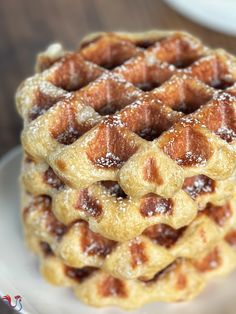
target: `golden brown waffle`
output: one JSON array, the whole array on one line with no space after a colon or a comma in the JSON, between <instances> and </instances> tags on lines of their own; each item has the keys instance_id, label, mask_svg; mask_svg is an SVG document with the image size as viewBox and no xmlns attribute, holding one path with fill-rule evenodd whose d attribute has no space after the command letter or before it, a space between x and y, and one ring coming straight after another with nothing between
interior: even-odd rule
<instances>
[{"instance_id":1,"label":"golden brown waffle","mask_svg":"<svg viewBox=\"0 0 236 314\"><path fill-rule=\"evenodd\" d=\"M60 192L53 195L53 209L57 217L64 222L68 223L79 216L88 221L92 230L112 239L127 240L139 234L148 226L157 223L165 223L177 228L190 223L196 215L197 210L196 205L181 189L185 179L198 175L206 175L212 180L226 179L233 174L236 164L234 107L235 109L235 59L222 50L211 50L205 47L197 40L188 34L176 32L152 32L137 35L117 33L96 35L90 43L88 38L77 52L73 53L62 51L59 46L53 46L44 54L39 57L38 74L26 80L19 88L16 98L18 109L24 120L25 127L22 136L22 142L29 159L37 163L42 170L48 164L65 185ZM128 197L122 202L109 195L105 197L100 184L105 181L115 181ZM79 210L71 212L67 209L72 207L65 200L75 201ZM170 198L175 200L170 210ZM81 189L81 195L77 198L77 191Z\"/></svg>"},{"instance_id":2,"label":"golden brown waffle","mask_svg":"<svg viewBox=\"0 0 236 314\"><path fill-rule=\"evenodd\" d=\"M199 213L197 218L188 226L176 230L164 224L160 224L154 225L146 229L142 235L131 240L123 243L111 241L94 232L89 229L87 223L83 221L77 221L67 227L59 222L53 214L51 210L51 201L49 197L45 196L33 197L27 194L24 198L23 215L23 220L25 227L30 233L35 235L42 241L48 243L56 255L66 264L73 267L79 268L87 266L101 268L106 272L116 277L129 279L141 277L147 279L151 279L154 275L179 258L191 258L203 252L208 251L214 247L236 223L235 201L229 201L221 206L215 206L209 203L206 208Z\"/></svg>"},{"instance_id":3,"label":"golden brown waffle","mask_svg":"<svg viewBox=\"0 0 236 314\"><path fill-rule=\"evenodd\" d=\"M173 302L187 300L191 299L200 293L209 281L210 279L227 274L236 266L236 231L232 229L226 236L226 240L219 243L206 255L198 255L193 259L178 259L163 270L155 275L153 279L148 281L138 280L122 280L111 276L102 271L95 268L89 267L78 269L65 266L60 259L54 256L49 245L28 234L27 239L28 243L32 250L40 256L40 266L42 274L46 280L55 285L59 285L73 287L76 295L80 300L87 304L100 307L103 306L114 305L128 309L137 308L148 302L155 301Z\"/></svg>"},{"instance_id":4,"label":"golden brown waffle","mask_svg":"<svg viewBox=\"0 0 236 314\"><path fill-rule=\"evenodd\" d=\"M81 300L96 306L117 305L127 308L134 308L152 300L169 301L185 300L193 297L204 287L210 277L229 272L236 265L235 240L235 189L234 180L236 164L236 59L221 49L211 50L189 34L178 32L149 32L140 34L118 33L100 33L87 37L76 52L67 52L58 44L50 46L46 52L39 55L36 67L37 74L27 80L19 87L16 97L17 107L24 121L22 142L25 153L21 178L23 219L26 238L32 248L40 257L43 273L48 280L57 284L72 286Z\"/></svg>"},{"instance_id":5,"label":"golden brown waffle","mask_svg":"<svg viewBox=\"0 0 236 314\"><path fill-rule=\"evenodd\" d=\"M215 181L203 175L196 176L186 179L183 186L183 189L176 193L171 199L167 199L158 197L153 194L149 194L139 200L128 196L123 192L117 183L109 181L105 181L101 183L94 184L87 189L77 190L66 187L50 167L44 163L36 164L26 159L22 172L22 180L25 190L36 196L43 195L49 195L52 199L52 211L59 221L68 226L75 221L81 219L88 221L90 229L108 238L119 242L129 240L139 235L149 226L159 223L167 224L177 229L189 224L196 216L198 209L203 209L208 203L212 203L216 205L221 205L235 193L235 182L234 178L220 181ZM97 219L99 208L103 208L104 214Z\"/></svg>"},{"instance_id":6,"label":"golden brown waffle","mask_svg":"<svg viewBox=\"0 0 236 314\"><path fill-rule=\"evenodd\" d=\"M64 56L47 69L24 82L18 90L16 98L18 109L25 122L25 126L22 136L22 142L25 150L34 160L47 162L64 182L76 189L84 188L99 181L109 180L117 181L128 196L140 197L148 193L155 193L163 197L170 197L182 187L184 178L199 174L204 174L215 180L225 179L233 173L236 165L236 154L233 148L235 141L235 125L233 117L235 113L235 86L227 87L234 84L236 76L236 67L235 58L222 50L211 50L206 48L197 40L188 34L175 32L168 33L156 32L140 35L122 34L116 33L99 35L90 42L86 41L76 53L66 52ZM45 69L47 62L39 65L39 69ZM59 59L57 51L55 59Z\"/></svg>"}]
</instances>

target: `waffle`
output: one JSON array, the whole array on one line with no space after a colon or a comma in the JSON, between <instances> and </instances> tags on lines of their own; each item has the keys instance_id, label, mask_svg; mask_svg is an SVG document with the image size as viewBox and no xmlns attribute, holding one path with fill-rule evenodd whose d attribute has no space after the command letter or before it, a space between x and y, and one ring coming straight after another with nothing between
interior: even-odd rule
<instances>
[{"instance_id":1,"label":"waffle","mask_svg":"<svg viewBox=\"0 0 236 314\"><path fill-rule=\"evenodd\" d=\"M75 190L65 186L50 167L46 164L34 164L36 163L26 161L22 170L22 181L27 192L36 196L43 195L47 195L51 197L52 201L52 210L59 221L68 226L75 221L82 219L88 221L90 229L102 235L107 238L117 241L124 241L132 239L140 234L149 226L159 223L167 224L176 229L177 229L189 224L196 217L198 209L203 209L209 202L218 205L223 204L225 200L231 198L235 190L235 183L234 178L221 181L215 181L203 175L191 177L185 180L182 190L176 193L171 199L159 198L152 194L138 200L128 196L122 191L117 183L110 181L105 181L99 184L95 184L84 190ZM167 204L172 204L172 215L165 214L161 215L161 211ZM105 213L99 220L96 215L98 201ZM86 202L86 190L88 195L92 195L97 202ZM89 212L84 210L82 200L89 205ZM159 207L159 216L158 213L158 205Z\"/></svg>"},{"instance_id":2,"label":"waffle","mask_svg":"<svg viewBox=\"0 0 236 314\"><path fill-rule=\"evenodd\" d=\"M65 52L64 56L47 69L26 80L20 87L16 96L17 107L26 124L22 136L22 143L26 152L36 161L46 161L63 181L71 187L81 189L99 181L109 180L118 182L128 196L139 197L149 193L154 193L164 197L170 197L182 187L185 178L200 174L204 174L214 180L222 180L232 175L236 165L236 154L233 148L235 143L235 128L234 117L236 67L235 58L222 50L211 50L205 47L196 39L185 33L163 33L155 32L135 36L116 33L99 35L90 42L86 41L76 53ZM41 64L40 69L46 67ZM140 48L145 44L146 48Z\"/></svg>"},{"instance_id":3,"label":"waffle","mask_svg":"<svg viewBox=\"0 0 236 314\"><path fill-rule=\"evenodd\" d=\"M236 231L232 229L226 236L224 241L222 241L206 255L198 255L196 259L179 259L169 265L162 271L156 274L154 278L148 281L138 280L127 280L115 278L96 268L88 267L78 269L65 266L60 259L53 254L48 244L41 242L35 237L29 234L26 238L31 249L40 256L40 264L41 272L45 279L52 284L62 286L72 287L77 297L82 301L87 304L99 307L102 306L115 305L127 309L133 309L141 306L146 303L153 301L175 302L192 299L201 292L209 281L213 278L228 274L236 265Z\"/></svg>"},{"instance_id":4,"label":"waffle","mask_svg":"<svg viewBox=\"0 0 236 314\"><path fill-rule=\"evenodd\" d=\"M24 152L21 177L22 201L22 218L26 240L33 251L39 255L43 274L52 283L74 287L77 296L86 303L97 306L116 305L126 308L133 308L154 300L173 302L192 298L202 290L210 278L230 271L236 266L235 237L235 207L236 129L235 109L236 101L236 58L221 49L213 50L206 47L198 40L187 33L154 31L143 33L97 33L84 39L76 52L65 51L60 44L54 44L38 56L35 75L21 84L16 95L17 108L24 121L22 140Z\"/></svg>"},{"instance_id":5,"label":"waffle","mask_svg":"<svg viewBox=\"0 0 236 314\"><path fill-rule=\"evenodd\" d=\"M58 221L51 211L51 201L47 196L34 197L27 195L25 197L23 209L23 220L25 227L30 233L35 235L44 242L48 243L56 255L66 264L72 267L79 268L88 266L92 267L101 268L106 272L116 277L121 278L130 279L142 277L150 280L154 275L179 258L190 258L210 249L215 246L236 223L235 200L229 201L221 206L215 206L209 203L204 210L200 211L197 218L188 226L176 230L164 224L157 224L147 228L142 235L126 242L117 242L109 240L96 233L92 232L88 227L87 223L83 221L77 221L69 226L65 226Z\"/></svg>"},{"instance_id":6,"label":"waffle","mask_svg":"<svg viewBox=\"0 0 236 314\"><path fill-rule=\"evenodd\" d=\"M117 215L112 214L127 209L126 221L131 211L134 225L140 225L140 198L155 194L164 198L178 197L177 191L188 209L180 215L178 211L164 217L162 222L177 228L189 223L196 214L196 206L190 204L181 190L185 179L197 175L204 175L213 180L226 179L232 175L235 169L234 132L235 124L233 120L235 97L235 58L221 50L213 51L205 47L196 39L185 33L166 33L152 32L143 35L119 34L101 34L90 43L86 40L78 51L74 53L60 51L54 46L39 58L38 70L44 70L23 83L17 92L16 99L18 109L24 120L25 126L22 135L22 144L29 158L42 165L46 163L67 186L76 191L82 189L83 218L89 221L91 229L111 238L119 236L121 225L125 228L120 237L125 239L127 230L126 223L117 225ZM123 207L123 203L111 204L115 200L107 197L100 207L96 205L100 200L95 197L92 189L99 190L99 184L104 181L115 181L132 201ZM139 234L149 225L154 215L149 205L159 201L149 197L147 204L142 226L126 237L130 239ZM57 194L56 215L69 220L77 214L69 212L60 199L60 195L63 199L71 193L65 188L63 193ZM219 91L215 88L226 88Z\"/></svg>"}]
</instances>

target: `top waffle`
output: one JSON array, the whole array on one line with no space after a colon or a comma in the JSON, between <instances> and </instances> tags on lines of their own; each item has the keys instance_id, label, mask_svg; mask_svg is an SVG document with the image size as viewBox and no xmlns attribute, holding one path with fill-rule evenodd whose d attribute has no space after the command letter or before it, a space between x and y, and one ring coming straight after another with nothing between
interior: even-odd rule
<instances>
[{"instance_id":1,"label":"top waffle","mask_svg":"<svg viewBox=\"0 0 236 314\"><path fill-rule=\"evenodd\" d=\"M60 178L69 186L76 189L83 188L100 181L109 180L118 182L127 195L134 197L141 197L149 193L155 193L163 197L172 197L182 186L185 178L200 174L203 174L214 180L226 179L233 174L236 164L235 142L236 136L236 85L236 63L235 58L222 50L211 50L203 46L198 40L187 34L178 32L150 32L141 34L113 33L93 35L84 40L79 50L73 53L64 51L59 45L53 45L43 54L39 56L37 68L39 73L25 81L20 87L16 96L18 109L25 122L22 140L24 148L34 161L46 161Z\"/></svg>"}]
</instances>

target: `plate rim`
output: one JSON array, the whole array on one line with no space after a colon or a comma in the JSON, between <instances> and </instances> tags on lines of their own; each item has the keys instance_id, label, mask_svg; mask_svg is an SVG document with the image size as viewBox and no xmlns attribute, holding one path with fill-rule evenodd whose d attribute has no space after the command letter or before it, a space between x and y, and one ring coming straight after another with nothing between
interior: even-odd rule
<instances>
[{"instance_id":1,"label":"plate rim","mask_svg":"<svg viewBox=\"0 0 236 314\"><path fill-rule=\"evenodd\" d=\"M169 7L173 9L182 16L186 18L190 21L195 23L199 26L207 28L209 30L214 31L227 36L231 36L236 37L236 31L233 30L232 27L226 26L228 25L223 25L221 24L218 26L217 22L212 22L197 14L194 14L194 11L191 11L187 9L182 1L183 0L164 0L164 1Z\"/></svg>"},{"instance_id":2,"label":"plate rim","mask_svg":"<svg viewBox=\"0 0 236 314\"><path fill-rule=\"evenodd\" d=\"M3 155L0 159L0 172L7 164L7 163L19 154L20 154L21 150L21 146L19 145L16 146Z\"/></svg>"}]
</instances>

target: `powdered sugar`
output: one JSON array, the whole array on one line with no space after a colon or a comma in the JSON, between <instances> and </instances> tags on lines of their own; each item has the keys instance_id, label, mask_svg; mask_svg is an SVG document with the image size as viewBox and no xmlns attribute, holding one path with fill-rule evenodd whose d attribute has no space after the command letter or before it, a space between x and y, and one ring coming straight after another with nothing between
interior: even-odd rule
<instances>
[{"instance_id":1,"label":"powdered sugar","mask_svg":"<svg viewBox=\"0 0 236 314\"><path fill-rule=\"evenodd\" d=\"M101 157L96 160L97 165L101 166L99 167L111 168L116 167L122 164L123 164L123 162L119 157L115 155L111 152L107 152L106 155Z\"/></svg>"}]
</instances>

